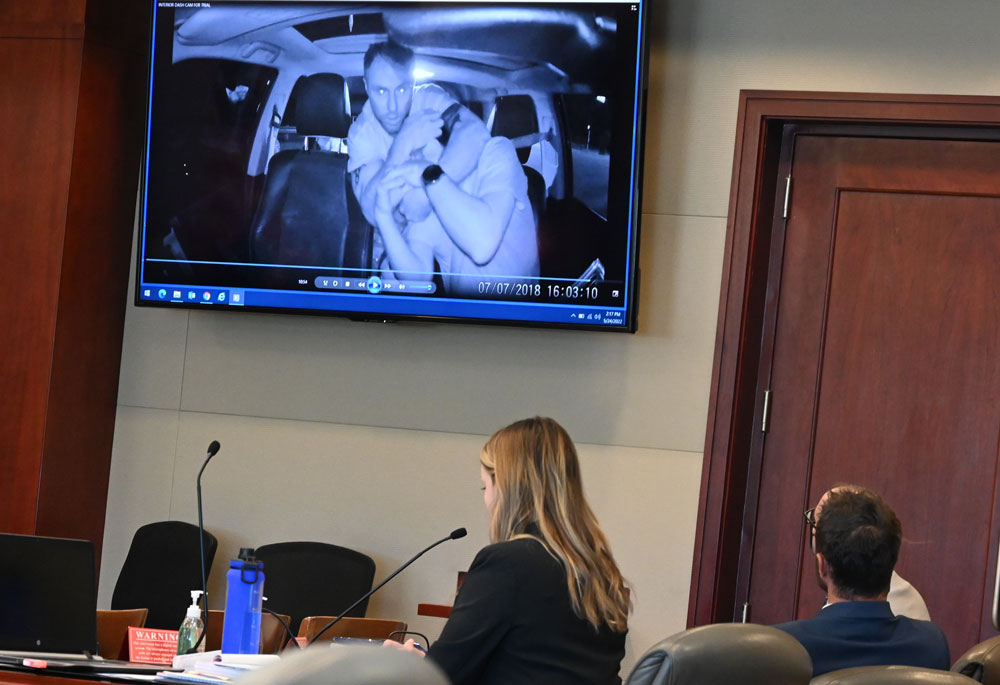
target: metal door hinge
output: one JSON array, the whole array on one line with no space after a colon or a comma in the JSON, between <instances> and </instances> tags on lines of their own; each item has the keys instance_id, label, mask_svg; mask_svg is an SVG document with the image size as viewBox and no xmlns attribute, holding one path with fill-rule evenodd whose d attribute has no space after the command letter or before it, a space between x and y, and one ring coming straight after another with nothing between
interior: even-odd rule
<instances>
[{"instance_id":1,"label":"metal door hinge","mask_svg":"<svg viewBox=\"0 0 1000 685\"><path fill-rule=\"evenodd\" d=\"M771 392L769 389L764 392L764 401L762 415L761 431L765 434L768 430L769 424L769 418L771 402Z\"/></svg>"},{"instance_id":2,"label":"metal door hinge","mask_svg":"<svg viewBox=\"0 0 1000 685\"><path fill-rule=\"evenodd\" d=\"M784 200L783 207L783 218L787 219L789 215L790 199L791 188L792 184L792 180L790 174L786 178L786 184Z\"/></svg>"}]
</instances>

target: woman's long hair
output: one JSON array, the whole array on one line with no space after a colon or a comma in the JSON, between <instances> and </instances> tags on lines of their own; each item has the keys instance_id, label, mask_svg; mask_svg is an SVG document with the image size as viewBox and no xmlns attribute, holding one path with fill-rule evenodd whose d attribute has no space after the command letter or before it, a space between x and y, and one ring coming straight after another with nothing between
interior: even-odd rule
<instances>
[{"instance_id":1,"label":"woman's long hair","mask_svg":"<svg viewBox=\"0 0 1000 685\"><path fill-rule=\"evenodd\" d=\"M625 632L630 604L629 591L612 555L606 538L584 497L577 454L573 443L566 431L554 419L537 417L516 422L494 434L484 446L481 457L482 465L493 475L497 492L491 515L490 533L493 543L524 537L536 537L563 563L572 607L577 616L585 619L596 628L605 625L617 632Z\"/></svg>"}]
</instances>

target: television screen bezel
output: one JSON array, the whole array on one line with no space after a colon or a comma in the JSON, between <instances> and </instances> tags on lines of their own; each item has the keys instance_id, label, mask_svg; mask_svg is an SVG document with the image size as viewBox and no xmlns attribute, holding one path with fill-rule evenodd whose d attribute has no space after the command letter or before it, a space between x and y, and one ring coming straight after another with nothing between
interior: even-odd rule
<instances>
[{"instance_id":1,"label":"television screen bezel","mask_svg":"<svg viewBox=\"0 0 1000 685\"><path fill-rule=\"evenodd\" d=\"M157 287L220 291L265 291L270 289L230 285L224 286L146 283L142 282L147 202L149 151L152 117L153 78L155 69L154 38L157 8L165 0L149 0L152 4L150 15L145 130L138 205L138 220L136 244L136 272L133 302L136 306L166 309L241 312L344 318L353 321L392 323L452 323L511 327L635 333L638 329L640 276L639 255L646 132L649 58L648 34L648 0L636 0L632 4L638 7L638 43L636 47L635 100L632 113L633 135L631 166L632 185L629 189L628 225L623 232L627 232L625 298L624 306L612 308L624 312L621 325L605 325L529 319L345 310L332 308L241 305L217 305L213 302L160 300L142 297L144 288ZM343 0L226 0L220 4L358 4ZM365 4L385 4L394 3L432 6L448 3L418 0L366 0ZM516 300L453 299L456 304L517 304ZM555 4L551 2L511 2L484 0L468 0L468 4L508 5L525 4L534 5ZM570 307L573 302L533 302L526 304L553 305L562 308ZM602 0L584 0L568 4L599 4ZM594 309L601 306L580 304ZM181 5L202 3L175 3Z\"/></svg>"}]
</instances>

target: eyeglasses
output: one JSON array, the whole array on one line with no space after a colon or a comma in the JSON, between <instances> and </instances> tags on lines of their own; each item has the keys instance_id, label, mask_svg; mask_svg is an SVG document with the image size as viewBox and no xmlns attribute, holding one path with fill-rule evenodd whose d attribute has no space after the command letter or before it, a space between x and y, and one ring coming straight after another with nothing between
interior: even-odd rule
<instances>
[{"instance_id":1,"label":"eyeglasses","mask_svg":"<svg viewBox=\"0 0 1000 685\"><path fill-rule=\"evenodd\" d=\"M803 513L804 519L811 529L815 531L816 527L815 508L810 508Z\"/></svg>"}]
</instances>

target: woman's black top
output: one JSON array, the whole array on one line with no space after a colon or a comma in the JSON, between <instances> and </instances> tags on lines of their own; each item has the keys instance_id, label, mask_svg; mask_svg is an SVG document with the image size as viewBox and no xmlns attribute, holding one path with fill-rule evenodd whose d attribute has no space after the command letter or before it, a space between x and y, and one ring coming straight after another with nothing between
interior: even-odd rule
<instances>
[{"instance_id":1,"label":"woman's black top","mask_svg":"<svg viewBox=\"0 0 1000 685\"><path fill-rule=\"evenodd\" d=\"M430 649L429 655L457 685L466 683L503 684L541 683L546 685L573 684L619 684L620 663L624 655L625 633L617 633L604 626L598 631L572 611L563 564L536 539L524 538L487 546L478 553L459 592L452 612L439 638Z\"/></svg>"}]
</instances>

